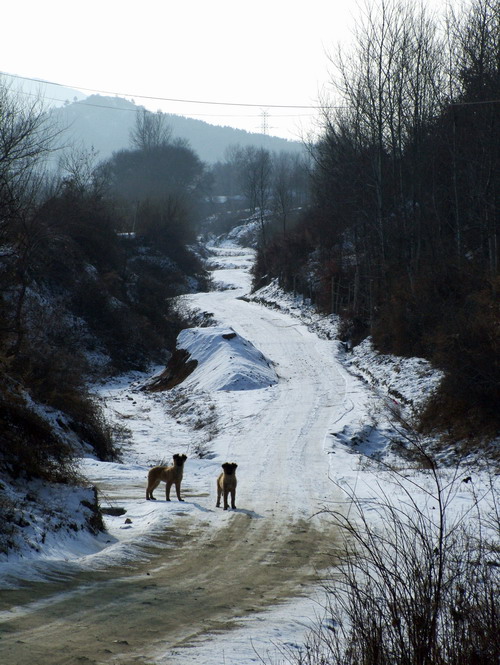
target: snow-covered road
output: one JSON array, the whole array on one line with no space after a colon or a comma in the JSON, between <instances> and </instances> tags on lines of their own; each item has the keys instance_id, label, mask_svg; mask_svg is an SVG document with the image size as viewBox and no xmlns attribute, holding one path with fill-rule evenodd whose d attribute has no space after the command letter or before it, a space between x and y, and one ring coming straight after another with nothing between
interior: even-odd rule
<instances>
[{"instance_id":1,"label":"snow-covered road","mask_svg":"<svg viewBox=\"0 0 500 665\"><path fill-rule=\"evenodd\" d=\"M31 664L35 653L37 665L72 663L83 657L90 663L220 663L221 648L226 662L249 663L257 660L251 644L265 645L281 622L288 623L307 612L304 605L335 550L335 531L322 508L338 504L339 491L330 476L331 431L357 413L353 402L366 399L366 394L336 360L335 342L320 339L291 316L240 298L250 291L251 253L229 247L214 250L217 267L213 278L224 289L186 297L189 307L212 313L218 325L227 326L265 355L279 379L250 389L206 391L207 373L200 365L184 383L177 398L190 394L188 404L172 417L172 405L165 395L138 390L141 377L125 378L101 387L109 417L130 430L122 464L105 464L88 457L81 468L100 489L104 502L125 508L126 515L107 518L108 540L81 557L68 548L35 565L43 580L49 570L51 584L35 579L18 599L18 606L8 615L9 633L0 643L0 648L19 665ZM144 501L145 479L149 466L171 458L173 452L188 453L182 490L186 502L163 502L163 486L157 489L158 502ZM215 509L215 480L224 461L238 462L237 511ZM206 454L201 460L194 453L196 435L185 410L202 423L216 413L216 425L205 445ZM226 368L211 368L210 385L224 384ZM269 612L276 614L272 624L268 623Z\"/></svg>"},{"instance_id":2,"label":"snow-covered road","mask_svg":"<svg viewBox=\"0 0 500 665\"><path fill-rule=\"evenodd\" d=\"M231 422L225 423L218 444L228 458L238 461L242 488L240 504L262 514L278 511L283 517L298 516L309 518L325 505L325 499L331 499L333 489L324 444L330 425L349 409L346 393L345 373L334 358L333 342L320 339L291 317L239 298L250 288L248 271L223 269L214 272L214 279L239 288L190 296L192 306L212 312L217 321L230 325L240 335L254 344L273 363L280 383L263 390L266 399L263 403L250 391L222 392L213 396L219 412L231 415ZM219 262L226 258L232 265L234 250L219 250Z\"/></svg>"}]
</instances>

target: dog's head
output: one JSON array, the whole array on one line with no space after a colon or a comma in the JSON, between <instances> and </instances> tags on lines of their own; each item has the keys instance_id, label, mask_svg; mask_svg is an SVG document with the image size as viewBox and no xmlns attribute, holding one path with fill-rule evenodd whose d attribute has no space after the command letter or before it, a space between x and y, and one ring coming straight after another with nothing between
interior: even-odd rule
<instances>
[{"instance_id":1,"label":"dog's head","mask_svg":"<svg viewBox=\"0 0 500 665\"><path fill-rule=\"evenodd\" d=\"M183 466L187 458L188 457L184 454L174 454L173 456L174 464L177 466Z\"/></svg>"},{"instance_id":2,"label":"dog's head","mask_svg":"<svg viewBox=\"0 0 500 665\"><path fill-rule=\"evenodd\" d=\"M222 468L223 468L225 473L229 475L230 475L234 474L236 469L238 466L236 463L232 462L233 463L225 462L227 463L222 464Z\"/></svg>"}]
</instances>

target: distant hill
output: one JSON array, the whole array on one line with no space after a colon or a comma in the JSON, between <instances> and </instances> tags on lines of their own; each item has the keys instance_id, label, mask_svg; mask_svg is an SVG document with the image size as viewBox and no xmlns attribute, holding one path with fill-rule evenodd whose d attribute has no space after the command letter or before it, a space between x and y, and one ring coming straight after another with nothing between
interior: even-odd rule
<instances>
[{"instance_id":1,"label":"distant hill","mask_svg":"<svg viewBox=\"0 0 500 665\"><path fill-rule=\"evenodd\" d=\"M85 99L87 95L75 89L37 79L29 78L3 72L0 75L1 81L13 92L35 99L43 99L48 107L56 107Z\"/></svg>"},{"instance_id":2,"label":"distant hill","mask_svg":"<svg viewBox=\"0 0 500 665\"><path fill-rule=\"evenodd\" d=\"M62 107L49 111L60 127L65 129L63 136L64 144L73 143L78 146L93 147L99 154L99 159L107 159L113 152L129 147L130 130L135 126L135 113L143 108L123 98L92 95L83 100L67 103ZM234 145L263 147L273 152L286 151L300 153L303 149L302 143L232 128L212 125L203 121L171 114L167 114L174 138L187 139L191 147L203 161L211 163L224 159L225 149Z\"/></svg>"}]
</instances>

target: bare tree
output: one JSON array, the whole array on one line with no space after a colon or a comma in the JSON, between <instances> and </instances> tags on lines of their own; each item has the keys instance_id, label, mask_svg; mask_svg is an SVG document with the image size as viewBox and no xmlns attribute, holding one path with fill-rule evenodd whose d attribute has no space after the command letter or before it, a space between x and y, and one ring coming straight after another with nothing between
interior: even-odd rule
<instances>
[{"instance_id":1,"label":"bare tree","mask_svg":"<svg viewBox=\"0 0 500 665\"><path fill-rule=\"evenodd\" d=\"M353 50L346 56L340 50L332 60L336 73L332 82L344 105L349 108L351 134L358 143L358 147L369 155L371 167L370 180L365 184L373 191L376 210L375 227L382 266L388 258L388 231L386 222L388 211L398 207L400 223L415 234L415 256L418 257L419 235L417 195L418 183L418 165L421 161L420 147L425 128L442 106L442 45L436 34L436 29L423 7L416 7L405 0L382 0L377 4L365 3L363 13L355 28ZM403 158L405 154L407 172L410 153L412 157L411 175L407 178L402 170Z\"/></svg>"},{"instance_id":2,"label":"bare tree","mask_svg":"<svg viewBox=\"0 0 500 665\"><path fill-rule=\"evenodd\" d=\"M130 136L130 142L133 149L149 151L154 148L161 147L170 144L172 137L172 128L168 125L166 115L159 111L153 113L144 109L137 110L135 126L131 131Z\"/></svg>"},{"instance_id":3,"label":"bare tree","mask_svg":"<svg viewBox=\"0 0 500 665\"><path fill-rule=\"evenodd\" d=\"M260 147L257 151L255 161L251 164L251 168L255 176L256 188L256 198L258 206L261 231L263 244L266 245L267 241L265 222L270 200L272 169L272 162L270 152Z\"/></svg>"},{"instance_id":4,"label":"bare tree","mask_svg":"<svg viewBox=\"0 0 500 665\"><path fill-rule=\"evenodd\" d=\"M36 210L44 183L43 160L52 150L56 138L60 133L56 126L50 121L40 100L27 102L20 94L15 94L0 78L0 241L11 250L2 254L4 268L1 272L0 291L0 311L3 305L1 295L10 294L9 306L4 308L1 332L6 335L15 352L20 346L23 333L21 323L28 283L28 273L32 256L38 249L42 232L36 221Z\"/></svg>"},{"instance_id":5,"label":"bare tree","mask_svg":"<svg viewBox=\"0 0 500 665\"><path fill-rule=\"evenodd\" d=\"M451 14L448 22L451 57L450 78L457 83L452 89L453 108L451 141L452 175L455 221L455 246L458 261L469 248L463 239L472 223L481 242L476 251L485 253L492 278L498 274L499 245L497 213L499 180L499 152L500 148L498 103L500 68L500 6L497 0L474 0L466 12L458 16Z\"/></svg>"},{"instance_id":6,"label":"bare tree","mask_svg":"<svg viewBox=\"0 0 500 665\"><path fill-rule=\"evenodd\" d=\"M59 161L59 165L65 184L72 187L81 195L86 194L93 196L99 197L103 195L106 189L107 180L106 169L99 164L98 153L93 147L87 149L83 148L74 148L63 153Z\"/></svg>"},{"instance_id":7,"label":"bare tree","mask_svg":"<svg viewBox=\"0 0 500 665\"><path fill-rule=\"evenodd\" d=\"M263 148L257 148L249 146L236 152L236 156L242 187L251 208L254 212L258 211L261 230L262 243L266 245L265 220L270 200L272 167L272 161L270 152Z\"/></svg>"},{"instance_id":8,"label":"bare tree","mask_svg":"<svg viewBox=\"0 0 500 665\"><path fill-rule=\"evenodd\" d=\"M274 156L273 161L273 173L271 191L271 197L276 215L280 218L284 237L287 232L287 223L293 207L299 195L298 189L300 185L298 181L298 170L305 170L305 165L301 163L299 167L300 157L288 153L282 152Z\"/></svg>"},{"instance_id":9,"label":"bare tree","mask_svg":"<svg viewBox=\"0 0 500 665\"><path fill-rule=\"evenodd\" d=\"M33 198L33 188L41 169L41 163L54 148L54 142L60 132L49 119L42 102L38 100L28 102L18 94L14 94L0 77L0 236L21 213L22 208Z\"/></svg>"}]
</instances>

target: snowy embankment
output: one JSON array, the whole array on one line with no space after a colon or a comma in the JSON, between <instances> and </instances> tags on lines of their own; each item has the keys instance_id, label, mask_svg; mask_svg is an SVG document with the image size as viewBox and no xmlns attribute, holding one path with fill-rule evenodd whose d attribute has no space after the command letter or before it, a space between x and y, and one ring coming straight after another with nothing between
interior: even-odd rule
<instances>
[{"instance_id":1,"label":"snowy embankment","mask_svg":"<svg viewBox=\"0 0 500 665\"><path fill-rule=\"evenodd\" d=\"M106 517L107 534L95 539L68 537L58 551L44 548L32 562L30 575L43 577L46 568L101 570L120 563L132 567L144 556L143 547L177 523L187 523L206 539L229 528L237 519L244 519L280 537L290 525L304 520L323 529L329 520L324 510L349 510L346 492L354 492L361 505L370 512L382 489L397 497L398 489L386 465L397 459L392 449L400 434L385 405L388 398L407 411L431 393L439 377L424 361L377 357L367 342L347 354L336 338L336 319L318 316L303 300L282 294L275 284L250 297L250 268L254 252L229 245L213 249L217 291L185 297L189 307L213 314L216 326L182 331L177 346L186 350L197 366L182 384L167 392L149 392L143 388L162 372L128 375L96 387L107 413L122 438L123 462L106 464L91 457L82 460L81 471L99 488L102 505L119 513ZM243 664L261 662L258 657L272 651L272 642L300 645L309 626L322 617L320 588L296 589L299 597L262 612L241 613L231 631L204 631L154 650L147 662L214 665L222 662ZM174 452L188 454L182 490L185 502L145 501L147 469L156 464L169 463ZM237 512L215 510L215 480L224 461L238 462ZM422 507L432 501L430 477L410 462L397 461ZM452 501L456 515L467 510L489 478L478 476L474 486L459 483ZM3 564L3 580L12 584L26 574L23 559ZM242 566L249 554L242 550ZM162 499L163 485L155 493Z\"/></svg>"},{"instance_id":2,"label":"snowy embankment","mask_svg":"<svg viewBox=\"0 0 500 665\"><path fill-rule=\"evenodd\" d=\"M405 358L380 354L373 350L372 341L368 338L348 352L341 354L342 344L338 345L339 352L338 359L353 374L359 377L374 391L405 408L409 417L413 409L417 409L429 398L441 379L441 373L433 368L429 362L420 358ZM270 285L264 287L251 296L252 300L273 307L298 319L321 337L336 340L338 336L337 324L339 319L334 315L323 316L317 313L304 297L282 292L275 279Z\"/></svg>"}]
</instances>

